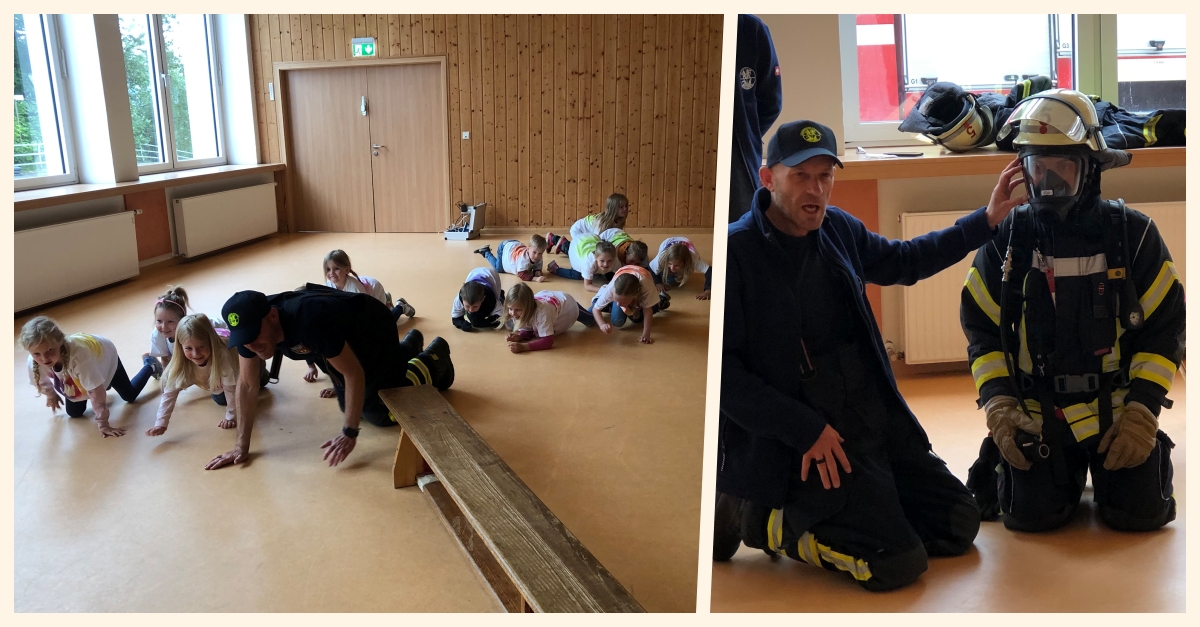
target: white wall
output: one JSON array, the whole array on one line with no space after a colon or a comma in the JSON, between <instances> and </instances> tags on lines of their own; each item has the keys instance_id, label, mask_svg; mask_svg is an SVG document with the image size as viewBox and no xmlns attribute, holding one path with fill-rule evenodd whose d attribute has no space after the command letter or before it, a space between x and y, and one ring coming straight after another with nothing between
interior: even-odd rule
<instances>
[{"instance_id":1,"label":"white wall","mask_svg":"<svg viewBox=\"0 0 1200 627\"><path fill-rule=\"evenodd\" d=\"M810 119L828 126L839 140L838 154L844 154L845 135L841 102L842 84L839 45L838 14L769 15L757 14L769 28L780 66L783 95L782 111L774 126L764 137L764 143L768 142L778 126L784 123L801 119Z\"/></svg>"},{"instance_id":2,"label":"white wall","mask_svg":"<svg viewBox=\"0 0 1200 627\"><path fill-rule=\"evenodd\" d=\"M247 165L258 164L256 112L252 92L253 81L248 30L248 16L241 14L220 14L215 16L216 46L219 65L220 90L223 116L224 139L230 165Z\"/></svg>"}]
</instances>

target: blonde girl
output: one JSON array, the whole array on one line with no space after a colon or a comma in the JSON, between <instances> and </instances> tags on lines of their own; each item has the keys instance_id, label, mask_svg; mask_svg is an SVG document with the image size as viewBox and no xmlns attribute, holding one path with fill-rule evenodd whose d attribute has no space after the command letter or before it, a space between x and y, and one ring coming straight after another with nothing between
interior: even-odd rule
<instances>
[{"instance_id":1,"label":"blonde girl","mask_svg":"<svg viewBox=\"0 0 1200 627\"><path fill-rule=\"evenodd\" d=\"M74 418L84 415L88 401L92 402L95 422L103 437L121 437L126 430L110 426L106 390L112 388L128 403L134 402L159 364L147 356L142 369L130 380L112 342L100 336L82 333L65 336L53 319L40 315L27 322L22 329L19 342L29 354L28 367L30 382L38 390L38 394L47 396L47 405L55 413L64 402L67 415Z\"/></svg>"},{"instance_id":2,"label":"blonde girl","mask_svg":"<svg viewBox=\"0 0 1200 627\"><path fill-rule=\"evenodd\" d=\"M609 229L624 229L629 211L629 200L624 194L615 193L606 198L605 207L602 213L588 215L575 222L570 229L570 239L547 232L548 251L557 254L567 254L573 241L585 234L598 235Z\"/></svg>"},{"instance_id":3,"label":"blonde girl","mask_svg":"<svg viewBox=\"0 0 1200 627\"><path fill-rule=\"evenodd\" d=\"M326 279L325 285L342 291L368 294L391 308L393 320L398 322L401 316L415 317L415 308L403 298L399 298L394 306L391 296L377 279L367 276L362 276L353 270L349 256L344 250L336 249L329 252L323 259L323 273ZM316 382L321 375L314 362L308 362L309 369L303 377L306 382ZM335 394L335 388L329 387L320 392L321 398L332 398Z\"/></svg>"},{"instance_id":4,"label":"blonde girl","mask_svg":"<svg viewBox=\"0 0 1200 627\"><path fill-rule=\"evenodd\" d=\"M505 301L506 326L512 331L506 337L510 351L516 353L549 349L553 347L555 335L566 332L577 321L591 327L592 321L590 314L577 303L572 296L558 291L541 291L535 294L525 283L518 283L508 291Z\"/></svg>"},{"instance_id":5,"label":"blonde girl","mask_svg":"<svg viewBox=\"0 0 1200 627\"><path fill-rule=\"evenodd\" d=\"M210 319L203 315L188 315L177 326L176 341L183 358L172 360L164 373L160 405L154 427L145 432L149 436L159 436L166 432L179 393L195 384L211 393L216 404L226 406L226 416L217 426L224 429L236 427L236 388L238 363L233 349L227 347L228 330L215 328Z\"/></svg>"},{"instance_id":6,"label":"blonde girl","mask_svg":"<svg viewBox=\"0 0 1200 627\"><path fill-rule=\"evenodd\" d=\"M670 301L656 289L650 271L639 266L627 265L617 270L612 281L602 287L592 301L592 307L588 310L603 333L611 333L613 327L623 327L627 320L643 323L643 332L638 341L645 344L654 343L650 335L653 314L668 309ZM606 308L610 308L610 323L605 323L601 315Z\"/></svg>"},{"instance_id":7,"label":"blonde girl","mask_svg":"<svg viewBox=\"0 0 1200 627\"><path fill-rule=\"evenodd\" d=\"M656 257L650 262L649 267L656 279L661 282L664 288L669 289L682 286L694 272L702 272L706 278L701 292L695 298L699 300L708 300L711 293L712 267L701 259L694 246L686 237L669 237L661 243Z\"/></svg>"}]
</instances>

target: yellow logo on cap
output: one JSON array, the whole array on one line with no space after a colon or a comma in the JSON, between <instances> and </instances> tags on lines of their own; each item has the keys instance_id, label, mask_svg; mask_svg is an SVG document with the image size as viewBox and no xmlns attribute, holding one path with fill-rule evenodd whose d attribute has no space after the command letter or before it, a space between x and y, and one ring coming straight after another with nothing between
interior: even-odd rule
<instances>
[{"instance_id":1,"label":"yellow logo on cap","mask_svg":"<svg viewBox=\"0 0 1200 627\"><path fill-rule=\"evenodd\" d=\"M821 138L821 134L815 127L806 127L800 132L801 136L806 142L813 143L818 142Z\"/></svg>"},{"instance_id":2,"label":"yellow logo on cap","mask_svg":"<svg viewBox=\"0 0 1200 627\"><path fill-rule=\"evenodd\" d=\"M229 313L227 320L231 327L236 327L238 324L240 319L237 313Z\"/></svg>"}]
</instances>

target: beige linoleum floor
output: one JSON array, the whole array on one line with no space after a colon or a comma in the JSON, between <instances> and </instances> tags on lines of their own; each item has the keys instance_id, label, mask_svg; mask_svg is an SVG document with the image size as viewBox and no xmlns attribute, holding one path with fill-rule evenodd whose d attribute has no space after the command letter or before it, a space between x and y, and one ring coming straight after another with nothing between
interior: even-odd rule
<instances>
[{"instance_id":1,"label":"beige linoleum floor","mask_svg":"<svg viewBox=\"0 0 1200 627\"><path fill-rule=\"evenodd\" d=\"M15 610L20 611L136 611L140 612L495 611L496 607L455 542L418 489L394 490L390 470L399 430L365 425L356 450L341 467L329 469L318 446L341 429L336 401L316 398L328 380L305 383L303 362L284 362L280 383L262 392L250 464L204 472L204 462L233 446L234 434L215 427L223 413L202 390L185 391L165 437L146 437L157 409L159 384L152 380L135 405L109 393L113 424L129 430L121 439L101 439L91 420L53 416L27 382L24 351L15 351ZM202 259L147 271L135 280L15 318L15 332L35 312L54 316L66 332L91 332L114 340L125 364L137 364L148 347L154 298L170 283L188 287L195 310L217 315L226 297L243 288L275 293L321 279L321 259L332 248L345 248L360 273L378 278L395 297L406 297L418 310L414 323L402 322L401 335L414 325L429 339L447 337L457 370L449 401L563 522L648 610L686 612L694 610L709 302L694 300L703 280L699 275L675 294L671 310L655 317L653 346L638 345L638 330L628 327L609 336L577 325L548 352L512 356L499 332L462 333L449 323L450 304L468 270L487 262L470 251L498 239L448 243L435 235L357 234L280 235ZM584 297L583 283L554 278L540 286ZM711 233L689 233L706 259L711 256ZM665 233L641 236L654 251ZM517 279L503 274L505 288Z\"/></svg>"},{"instance_id":2,"label":"beige linoleum floor","mask_svg":"<svg viewBox=\"0 0 1200 627\"><path fill-rule=\"evenodd\" d=\"M1110 531L1095 519L1089 491L1075 520L1063 529L1042 535L1008 532L999 521L983 523L973 549L962 557L931 559L929 569L913 586L886 593L868 593L847 577L786 558L771 560L763 552L743 546L730 562L713 565L711 609L715 612L1181 612L1185 610L1185 572L1186 452L1184 376L1177 376L1170 397L1176 401L1173 409L1164 411L1160 424L1177 445L1172 454L1178 518L1157 533L1129 534ZM919 375L899 380L901 392L926 429L936 451L963 480L987 432L982 413L975 410L975 390L969 374L955 375Z\"/></svg>"}]
</instances>

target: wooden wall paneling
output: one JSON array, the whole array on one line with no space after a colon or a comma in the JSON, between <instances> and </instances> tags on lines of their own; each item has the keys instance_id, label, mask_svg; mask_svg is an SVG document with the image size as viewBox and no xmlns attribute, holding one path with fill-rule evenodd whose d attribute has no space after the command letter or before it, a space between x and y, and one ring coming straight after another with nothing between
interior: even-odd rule
<instances>
[{"instance_id":1,"label":"wooden wall paneling","mask_svg":"<svg viewBox=\"0 0 1200 627\"><path fill-rule=\"evenodd\" d=\"M591 179L590 158L591 136L590 119L593 107L591 91L592 77L591 62L592 50L591 45L592 15L581 15L578 42L577 76L578 80L578 100L576 109L577 165L577 187L575 219L579 219L590 212L590 183Z\"/></svg>"},{"instance_id":2,"label":"wooden wall paneling","mask_svg":"<svg viewBox=\"0 0 1200 627\"><path fill-rule=\"evenodd\" d=\"M690 142L690 159L686 169L687 176L683 179L688 191L688 203L689 209L688 226L702 226L703 181L694 175L695 172L702 172L707 130L704 125L707 108L707 99L708 81L702 70L707 64L707 57L710 34L707 16L699 16L696 25L696 43L693 55L694 61L691 65L694 89L691 101L691 122L689 126Z\"/></svg>"},{"instance_id":3,"label":"wooden wall paneling","mask_svg":"<svg viewBox=\"0 0 1200 627\"><path fill-rule=\"evenodd\" d=\"M568 114L566 92L567 85L566 52L566 15L561 15L553 15L554 27L553 53L554 59L554 94L553 125L554 169L552 177L553 189L553 212L547 227L567 222L566 195L566 121Z\"/></svg>"},{"instance_id":4,"label":"wooden wall paneling","mask_svg":"<svg viewBox=\"0 0 1200 627\"><path fill-rule=\"evenodd\" d=\"M589 151L590 170L588 207L590 213L598 212L603 209L603 201L612 191L605 189L603 174L604 134L604 94L605 16L595 15L590 17L593 23L591 44L592 50L591 100L592 110L589 119L590 125L591 145Z\"/></svg>"},{"instance_id":5,"label":"wooden wall paneling","mask_svg":"<svg viewBox=\"0 0 1200 627\"><path fill-rule=\"evenodd\" d=\"M647 226L660 226L663 212L666 174L665 170L667 122L666 117L668 89L668 47L671 15L659 16L655 38L654 115L652 167L653 169L650 214Z\"/></svg>"},{"instance_id":6,"label":"wooden wall paneling","mask_svg":"<svg viewBox=\"0 0 1200 627\"><path fill-rule=\"evenodd\" d=\"M607 195L619 190L631 198L630 227L695 227L713 224L722 16L591 15L459 16L391 14L265 15L250 17L260 159L277 163L285 158L275 104L267 99L276 63L348 59L353 36L375 36L381 58L444 55L448 63L449 153L452 201L489 202L488 226L568 226L582 215L601 211ZM470 141L459 138L464 129L473 133Z\"/></svg>"},{"instance_id":7,"label":"wooden wall paneling","mask_svg":"<svg viewBox=\"0 0 1200 627\"><path fill-rule=\"evenodd\" d=\"M528 83L529 97L529 149L528 154L530 174L529 209L529 221L524 224L540 227L542 223L541 204L541 114L541 84L540 80L541 64L541 23L540 16L534 15L529 17L529 51L530 67Z\"/></svg>"},{"instance_id":8,"label":"wooden wall paneling","mask_svg":"<svg viewBox=\"0 0 1200 627\"><path fill-rule=\"evenodd\" d=\"M323 55L326 60L333 60L337 58L337 52L336 41L334 31L334 15L325 13L322 17L322 35Z\"/></svg>"},{"instance_id":9,"label":"wooden wall paneling","mask_svg":"<svg viewBox=\"0 0 1200 627\"><path fill-rule=\"evenodd\" d=\"M313 51L312 55L314 60L320 61L325 60L325 51L323 32L323 22L324 16L320 14L311 15L311 32Z\"/></svg>"},{"instance_id":10,"label":"wooden wall paneling","mask_svg":"<svg viewBox=\"0 0 1200 627\"><path fill-rule=\"evenodd\" d=\"M491 224L502 225L508 223L505 212L509 205L506 170L507 164L507 114L506 87L507 83L504 20L504 15L495 15L490 18L493 92L493 127L492 131L494 151L489 157L494 175L495 195L494 204L489 204L489 208L496 212L495 216L490 218Z\"/></svg>"},{"instance_id":11,"label":"wooden wall paneling","mask_svg":"<svg viewBox=\"0 0 1200 627\"><path fill-rule=\"evenodd\" d=\"M301 48L300 53L303 60L309 61L313 60L314 51L312 33L312 16L309 14L302 14L299 18L301 28L300 32L301 36Z\"/></svg>"},{"instance_id":12,"label":"wooden wall paneling","mask_svg":"<svg viewBox=\"0 0 1200 627\"><path fill-rule=\"evenodd\" d=\"M451 203L461 202L474 203L464 193L462 178L462 147L461 132L462 128L460 111L459 66L458 28L457 15L447 17L447 42L446 51L448 62L448 97L449 123L451 135L449 140L451 160L450 172L451 184ZM403 55L411 54L411 36L409 16L403 14L400 19L401 35L401 49Z\"/></svg>"},{"instance_id":13,"label":"wooden wall paneling","mask_svg":"<svg viewBox=\"0 0 1200 627\"><path fill-rule=\"evenodd\" d=\"M480 133L481 158L483 163L482 172L484 199L491 206L496 206L501 202L497 192L497 183L495 158L496 152L495 82L493 16L481 14L478 18L481 56L480 67L482 102Z\"/></svg>"},{"instance_id":14,"label":"wooden wall paneling","mask_svg":"<svg viewBox=\"0 0 1200 627\"><path fill-rule=\"evenodd\" d=\"M143 213L134 216L137 253L139 262L172 252L172 241L165 190L161 188L124 195L125 211L139 210Z\"/></svg>"},{"instance_id":15,"label":"wooden wall paneling","mask_svg":"<svg viewBox=\"0 0 1200 627\"><path fill-rule=\"evenodd\" d=\"M633 15L630 19L625 39L630 47L628 62L628 79L627 114L624 122L627 126L625 142L617 158L625 161L625 194L630 200L632 212L639 195L639 170L637 166L640 147L638 140L640 123L643 29L644 20L642 15ZM636 224L636 218L630 215L627 219L627 224Z\"/></svg>"},{"instance_id":16,"label":"wooden wall paneling","mask_svg":"<svg viewBox=\"0 0 1200 627\"><path fill-rule=\"evenodd\" d=\"M349 44L346 35L344 18L344 14L335 14L332 16L335 58L342 61L348 57Z\"/></svg>"},{"instance_id":17,"label":"wooden wall paneling","mask_svg":"<svg viewBox=\"0 0 1200 627\"><path fill-rule=\"evenodd\" d=\"M471 131L470 140L460 140L462 167L462 180L464 203L473 204L484 201L473 187L474 178L473 145L478 139L478 129L472 128L471 101L471 78L470 29L468 16L457 15L459 40L458 56L459 62L459 121L462 130ZM420 25L418 20L413 27L414 51L423 49L423 41L419 34Z\"/></svg>"},{"instance_id":18,"label":"wooden wall paneling","mask_svg":"<svg viewBox=\"0 0 1200 627\"><path fill-rule=\"evenodd\" d=\"M651 209L653 160L655 81L656 40L658 16L646 14L643 18L641 68L641 98L638 143L638 196L628 221L642 227L648 226Z\"/></svg>"},{"instance_id":19,"label":"wooden wall paneling","mask_svg":"<svg viewBox=\"0 0 1200 627\"><path fill-rule=\"evenodd\" d=\"M387 56L392 57L401 57L400 27L399 23L401 16L396 14L390 14L386 16L388 27L388 41Z\"/></svg>"},{"instance_id":20,"label":"wooden wall paneling","mask_svg":"<svg viewBox=\"0 0 1200 627\"><path fill-rule=\"evenodd\" d=\"M431 54L435 48L435 43L434 16L431 14L426 14L422 16L422 30L424 38L424 54Z\"/></svg>"},{"instance_id":21,"label":"wooden wall paneling","mask_svg":"<svg viewBox=\"0 0 1200 627\"><path fill-rule=\"evenodd\" d=\"M694 70L697 40L696 35L696 15L681 15L683 38L681 44L680 105L674 118L678 121L679 131L676 147L677 151L675 180L676 184L676 191L673 216L668 216L668 224L689 225L691 209L689 182L692 140L692 118L694 86Z\"/></svg>"},{"instance_id":22,"label":"wooden wall paneling","mask_svg":"<svg viewBox=\"0 0 1200 627\"><path fill-rule=\"evenodd\" d=\"M601 194L596 194L598 198L606 197L615 191L615 121L617 113L616 96L616 85L619 79L616 69L617 34L617 15L604 15L603 20L604 27L603 38L603 72L602 77L604 98L601 135L603 144L601 155Z\"/></svg>"},{"instance_id":23,"label":"wooden wall paneling","mask_svg":"<svg viewBox=\"0 0 1200 627\"><path fill-rule=\"evenodd\" d=\"M672 223L677 201L676 179L677 167L677 157L679 149L679 123L678 116L680 97L683 32L683 15L671 15L669 19L667 94L665 113L667 122L666 127L664 158L664 189L662 207L658 220L654 225L659 227Z\"/></svg>"},{"instance_id":24,"label":"wooden wall paneling","mask_svg":"<svg viewBox=\"0 0 1200 627\"><path fill-rule=\"evenodd\" d=\"M614 132L613 157L613 191L618 191L628 196L629 187L627 177L627 151L630 79L630 59L632 44L630 37L630 15L617 15L615 19L615 38L610 36L615 46L615 117L613 123Z\"/></svg>"},{"instance_id":25,"label":"wooden wall paneling","mask_svg":"<svg viewBox=\"0 0 1200 627\"><path fill-rule=\"evenodd\" d=\"M578 45L580 16L576 14L566 16L564 27L565 49L564 73L565 83L565 102L561 113L563 120L564 182L564 197L563 216L558 225L569 225L579 218L578 187L578 139L579 75L578 70L579 50Z\"/></svg>"},{"instance_id":26,"label":"wooden wall paneling","mask_svg":"<svg viewBox=\"0 0 1200 627\"><path fill-rule=\"evenodd\" d=\"M518 48L520 44L517 37L517 23L515 15L505 15L503 21L505 48L505 87L506 143L505 168L508 203L502 210L505 221L499 224L510 226L521 224L519 210L521 182L519 176L519 149L517 136L520 100L518 85Z\"/></svg>"},{"instance_id":27,"label":"wooden wall paneling","mask_svg":"<svg viewBox=\"0 0 1200 627\"><path fill-rule=\"evenodd\" d=\"M724 16L717 15L710 19L710 38L708 52L707 76L708 80L707 108L705 118L706 137L703 172L701 179L704 186L704 193L702 205L702 226L711 227L715 224L715 193L717 177L717 155L719 140L721 136L719 131L720 119L720 93L725 83L721 76L721 65Z\"/></svg>"},{"instance_id":28,"label":"wooden wall paneling","mask_svg":"<svg viewBox=\"0 0 1200 627\"><path fill-rule=\"evenodd\" d=\"M304 49L302 37L303 36L302 15L291 15L290 20L289 35L292 59L294 61L304 61Z\"/></svg>"},{"instance_id":29,"label":"wooden wall paneling","mask_svg":"<svg viewBox=\"0 0 1200 627\"><path fill-rule=\"evenodd\" d=\"M542 26L540 51L541 107L540 105L542 158L541 163L541 198L540 209L541 217L540 226L549 226L553 224L553 214L554 184L553 177L555 144L553 110L554 106L554 17L547 15L540 15L539 20Z\"/></svg>"},{"instance_id":30,"label":"wooden wall paneling","mask_svg":"<svg viewBox=\"0 0 1200 627\"><path fill-rule=\"evenodd\" d=\"M489 197L485 188L485 173L486 161L484 157L485 139L487 132L483 117L483 79L482 66L481 15L470 15L468 19L470 26L471 49L470 64L470 89L472 138L469 143L472 150L472 188L473 196L482 202L495 202L494 198ZM422 30L428 30L426 21L432 22L432 16L422 15Z\"/></svg>"}]
</instances>

